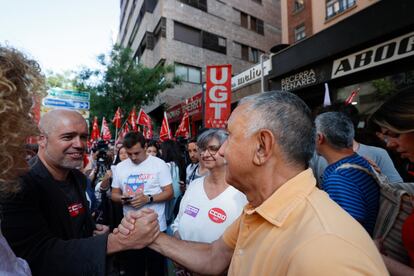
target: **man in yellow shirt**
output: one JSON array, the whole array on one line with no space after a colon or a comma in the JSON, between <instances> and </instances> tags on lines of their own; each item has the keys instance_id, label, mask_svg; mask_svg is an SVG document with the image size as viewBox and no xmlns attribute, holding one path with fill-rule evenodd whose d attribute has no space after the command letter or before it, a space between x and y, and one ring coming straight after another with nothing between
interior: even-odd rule
<instances>
[{"instance_id":1,"label":"man in yellow shirt","mask_svg":"<svg viewBox=\"0 0 414 276\"><path fill-rule=\"evenodd\" d=\"M241 216L226 231L221 238L211 244L204 244L182 241L161 233L155 241L149 246L191 270L203 274L220 274L230 265L228 275L388 275L387 271L374 244L365 230L322 191L316 188L316 181L308 165L315 148L315 130L308 107L296 95L286 92L268 92L251 96L242 100L231 116L228 123L229 137L219 151L227 161L226 181L246 195L249 202ZM121 234L134 235L134 214L129 214L120 227Z\"/></svg>"}]
</instances>

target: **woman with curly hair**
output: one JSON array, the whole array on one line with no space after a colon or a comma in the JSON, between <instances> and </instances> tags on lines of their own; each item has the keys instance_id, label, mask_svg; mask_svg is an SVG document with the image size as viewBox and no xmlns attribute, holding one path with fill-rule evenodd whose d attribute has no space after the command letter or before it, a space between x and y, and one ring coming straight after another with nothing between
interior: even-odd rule
<instances>
[{"instance_id":1,"label":"woman with curly hair","mask_svg":"<svg viewBox=\"0 0 414 276\"><path fill-rule=\"evenodd\" d=\"M28 165L25 159L26 155L25 142L28 137L37 133L37 129L36 125L32 120L31 108L33 104L33 98L37 92L43 91L44 79L39 67L38 63L25 57L22 53L12 48L0 45L0 156L0 196L5 197L17 192L19 188L17 177L27 171ZM0 231L0 275L31 275L29 267L25 261L15 256Z\"/></svg>"}]
</instances>

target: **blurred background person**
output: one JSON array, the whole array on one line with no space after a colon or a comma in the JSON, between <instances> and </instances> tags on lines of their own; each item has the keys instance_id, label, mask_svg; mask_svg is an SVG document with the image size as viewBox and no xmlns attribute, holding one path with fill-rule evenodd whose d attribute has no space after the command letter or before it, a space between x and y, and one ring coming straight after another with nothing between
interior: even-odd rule
<instances>
[{"instance_id":1,"label":"blurred background person","mask_svg":"<svg viewBox=\"0 0 414 276\"><path fill-rule=\"evenodd\" d=\"M186 174L185 167L185 162L181 150L179 146L175 141L171 140L167 140L162 143L160 148L161 150L161 158L166 162L170 169L174 195L172 199L166 204L166 213L167 225L171 224L175 217L178 212L178 205L176 209L175 207L178 199L182 193L180 189L180 181L185 181ZM173 211L176 210L176 212Z\"/></svg>"},{"instance_id":2,"label":"blurred background person","mask_svg":"<svg viewBox=\"0 0 414 276\"><path fill-rule=\"evenodd\" d=\"M28 59L20 52L12 48L0 45L0 127L2 130L0 137L0 167L2 168L0 172L0 196L5 197L9 196L19 191L19 184L17 178L28 170L28 164L25 159L27 152L24 146L27 138L38 133L36 125L32 120L31 109L33 105L33 97L40 96L39 92L44 91L44 78L37 63L33 60ZM10 248L0 230L0 275L31 275L28 264L20 258L17 258Z\"/></svg>"},{"instance_id":3,"label":"blurred background person","mask_svg":"<svg viewBox=\"0 0 414 276\"><path fill-rule=\"evenodd\" d=\"M156 157L160 157L159 151L159 147L156 141L152 140L151 140L147 143L147 147L146 151L147 155L151 155Z\"/></svg>"},{"instance_id":4,"label":"blurred background person","mask_svg":"<svg viewBox=\"0 0 414 276\"><path fill-rule=\"evenodd\" d=\"M226 164L224 159L218 152L221 146L227 138L227 133L221 129L211 129L202 133L198 138L197 144L200 152L200 158L209 172L208 176L200 177L193 181L184 195L180 205L179 213L171 227L175 237L184 240L210 243L218 239L229 225L238 218L247 202L245 195L233 187L226 183L225 178Z\"/></svg>"},{"instance_id":5,"label":"blurred background person","mask_svg":"<svg viewBox=\"0 0 414 276\"><path fill-rule=\"evenodd\" d=\"M194 180L201 177L206 175L208 173L208 169L204 167L204 163L200 158L200 154L199 149L197 145L197 141L198 140L194 139L188 142L187 146L187 150L189 157L191 163L187 165L186 172L186 186L187 186Z\"/></svg>"},{"instance_id":6,"label":"blurred background person","mask_svg":"<svg viewBox=\"0 0 414 276\"><path fill-rule=\"evenodd\" d=\"M413 87L400 92L392 97L381 106L371 117L371 122L379 126L380 130L376 135L383 140L388 148L399 153L401 157L414 162L414 94ZM382 256L387 267L391 275L414 275L414 211L405 221L402 228L402 240L405 247L410 258L410 264L405 264L401 263L382 254ZM412 201L414 207L414 198Z\"/></svg>"}]
</instances>

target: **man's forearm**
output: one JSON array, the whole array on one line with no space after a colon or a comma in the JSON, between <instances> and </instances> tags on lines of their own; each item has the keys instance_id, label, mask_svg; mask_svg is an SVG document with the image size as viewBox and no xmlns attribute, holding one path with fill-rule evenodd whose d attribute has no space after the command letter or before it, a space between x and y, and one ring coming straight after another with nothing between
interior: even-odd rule
<instances>
[{"instance_id":1,"label":"man's forearm","mask_svg":"<svg viewBox=\"0 0 414 276\"><path fill-rule=\"evenodd\" d=\"M164 191L158 194L154 195L153 194L153 198L154 202L164 202L169 200L173 197L173 193L172 195L169 191Z\"/></svg>"},{"instance_id":2,"label":"man's forearm","mask_svg":"<svg viewBox=\"0 0 414 276\"><path fill-rule=\"evenodd\" d=\"M220 257L213 254L212 244L184 241L169 236L163 233L161 233L158 237L149 247L154 250L171 259L192 271L203 274L218 274L224 271L228 267L229 260L223 260L216 262Z\"/></svg>"}]
</instances>

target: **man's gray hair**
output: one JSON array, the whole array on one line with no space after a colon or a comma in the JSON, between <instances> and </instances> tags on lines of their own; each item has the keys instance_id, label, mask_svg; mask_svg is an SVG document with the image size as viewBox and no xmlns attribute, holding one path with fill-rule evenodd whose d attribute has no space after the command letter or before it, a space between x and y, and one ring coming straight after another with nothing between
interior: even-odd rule
<instances>
[{"instance_id":1,"label":"man's gray hair","mask_svg":"<svg viewBox=\"0 0 414 276\"><path fill-rule=\"evenodd\" d=\"M255 132L261 129L267 129L271 131L275 137L279 146L284 154L288 162L303 165L307 168L315 148L315 141L316 133L310 110L306 104L299 97L292 93L280 91L272 91L258 94L243 98L238 105L248 104L245 112L249 112L249 116L250 120L246 135L251 135Z\"/></svg>"},{"instance_id":2,"label":"man's gray hair","mask_svg":"<svg viewBox=\"0 0 414 276\"><path fill-rule=\"evenodd\" d=\"M325 136L329 144L336 149L352 148L353 142L355 133L353 124L349 117L344 114L340 112L327 112L321 114L316 117L315 122L317 131Z\"/></svg>"},{"instance_id":3,"label":"man's gray hair","mask_svg":"<svg viewBox=\"0 0 414 276\"><path fill-rule=\"evenodd\" d=\"M225 130L221 129L213 128L205 131L200 134L197 139L197 145L200 150L204 150L207 148L208 144L212 139L216 138L219 142L220 146L225 142L228 136L228 134Z\"/></svg>"}]
</instances>

